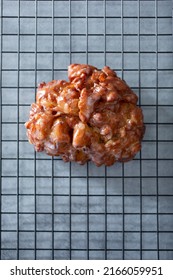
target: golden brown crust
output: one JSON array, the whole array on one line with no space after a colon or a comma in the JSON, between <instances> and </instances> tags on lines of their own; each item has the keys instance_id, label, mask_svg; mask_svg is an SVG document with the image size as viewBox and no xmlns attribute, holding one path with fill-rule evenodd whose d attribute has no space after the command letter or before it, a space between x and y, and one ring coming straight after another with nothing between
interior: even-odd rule
<instances>
[{"instance_id":1,"label":"golden brown crust","mask_svg":"<svg viewBox=\"0 0 173 280\"><path fill-rule=\"evenodd\" d=\"M96 68L92 66L83 64L73 64L68 67L68 72L69 82L61 80L54 80L48 83L43 83L39 85L36 99L36 103L32 104L31 108L29 121L25 125L27 129L27 133L30 143L34 144L36 151L44 151L48 154L54 156L61 156L64 161L76 161L82 165L90 159L98 166L104 164L108 166L117 161L127 161L133 158L140 149L145 129L143 122L143 117L142 110L136 105L138 99L136 95L125 82L119 78L113 70L106 66L100 71Z\"/></svg>"}]
</instances>

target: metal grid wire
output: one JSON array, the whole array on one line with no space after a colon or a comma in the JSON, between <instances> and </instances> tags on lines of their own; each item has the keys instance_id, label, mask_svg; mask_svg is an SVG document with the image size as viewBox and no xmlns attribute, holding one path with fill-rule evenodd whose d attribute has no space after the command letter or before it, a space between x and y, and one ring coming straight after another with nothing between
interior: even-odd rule
<instances>
[{"instance_id":1,"label":"metal grid wire","mask_svg":"<svg viewBox=\"0 0 173 280\"><path fill-rule=\"evenodd\" d=\"M2 149L1 174L1 216L0 247L1 259L173 259L173 106L173 64L172 31L172 1L114 1L84 0L74 1L12 0L1 0L1 143ZM119 76L125 79L137 94L145 116L146 132L141 152L129 163L97 168L92 163L82 166L72 163L64 163L58 158L52 158L42 154L35 153L27 141L24 123L28 118L30 105L35 99L34 91L38 83L54 79L67 79L67 66L71 63L88 63L100 68L107 65L116 70Z\"/></svg>"}]
</instances>

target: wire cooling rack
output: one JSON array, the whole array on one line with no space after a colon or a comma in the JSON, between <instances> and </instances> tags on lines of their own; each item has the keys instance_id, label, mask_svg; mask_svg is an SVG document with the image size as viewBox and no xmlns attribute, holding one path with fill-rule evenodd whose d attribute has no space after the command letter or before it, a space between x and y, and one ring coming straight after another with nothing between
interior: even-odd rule
<instances>
[{"instance_id":1,"label":"wire cooling rack","mask_svg":"<svg viewBox=\"0 0 173 280\"><path fill-rule=\"evenodd\" d=\"M1 156L1 209L0 252L1 259L173 259L173 65L172 26L172 1L105 1L43 1L1 0ZM107 65L116 70L119 76L125 79L137 94L144 113L146 127L146 131L141 152L129 163L97 168L92 163L82 166L73 163L64 163L58 158L53 158L34 152L32 145L28 144L24 122L28 119L30 106L35 99L36 85L41 82L56 79L67 79L67 66L71 63L88 63L100 68Z\"/></svg>"}]
</instances>

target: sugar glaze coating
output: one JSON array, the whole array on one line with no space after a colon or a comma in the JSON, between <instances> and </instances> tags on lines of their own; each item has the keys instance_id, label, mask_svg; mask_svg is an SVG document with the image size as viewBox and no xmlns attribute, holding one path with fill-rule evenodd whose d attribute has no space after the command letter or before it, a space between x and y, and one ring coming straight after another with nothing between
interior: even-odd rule
<instances>
[{"instance_id":1,"label":"sugar glaze coating","mask_svg":"<svg viewBox=\"0 0 173 280\"><path fill-rule=\"evenodd\" d=\"M145 130L142 111L137 105L138 99L136 95L128 85L116 75L117 74L106 65L101 71L92 66L83 64L71 64L68 68L68 75L69 81L60 80L56 80L46 83L41 83L38 88L36 98L36 102L31 105L29 120L25 125L27 130L27 135L30 143L34 145L36 151L39 152L45 151L48 155L55 156L59 156L65 161L75 161L83 165L88 161L92 161L98 166L104 165L109 166L118 161L123 162L131 160L141 148L141 143Z\"/></svg>"}]
</instances>

